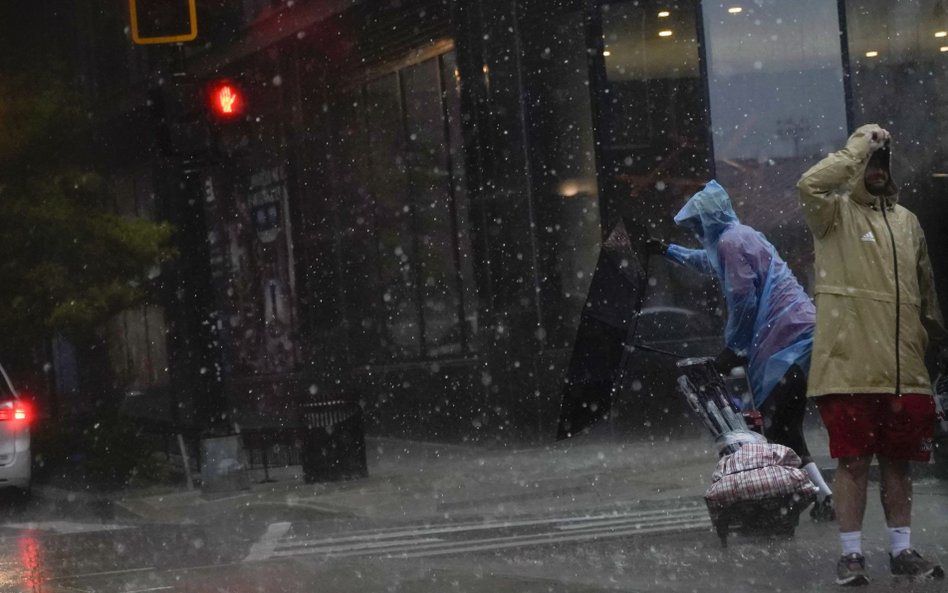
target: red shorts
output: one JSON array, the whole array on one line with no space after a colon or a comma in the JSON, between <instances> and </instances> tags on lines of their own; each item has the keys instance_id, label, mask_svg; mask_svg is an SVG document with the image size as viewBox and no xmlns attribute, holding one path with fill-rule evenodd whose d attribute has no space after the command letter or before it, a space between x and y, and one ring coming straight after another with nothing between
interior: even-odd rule
<instances>
[{"instance_id":1,"label":"red shorts","mask_svg":"<svg viewBox=\"0 0 948 593\"><path fill-rule=\"evenodd\" d=\"M831 457L836 458L878 455L893 460L928 461L932 449L935 420L935 404L932 396L921 394L904 394L900 396L885 394L833 394L815 398L823 421L829 434Z\"/></svg>"}]
</instances>

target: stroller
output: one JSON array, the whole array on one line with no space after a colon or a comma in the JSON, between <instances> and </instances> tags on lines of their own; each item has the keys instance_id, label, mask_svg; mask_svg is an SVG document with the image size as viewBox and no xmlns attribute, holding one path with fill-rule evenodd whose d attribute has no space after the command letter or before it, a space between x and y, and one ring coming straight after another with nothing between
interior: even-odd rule
<instances>
[{"instance_id":1,"label":"stroller","mask_svg":"<svg viewBox=\"0 0 948 593\"><path fill-rule=\"evenodd\" d=\"M764 436L748 426L748 418L756 429L759 415L755 413L742 413L710 358L687 358L676 363L682 374L678 379L678 389L714 437L720 460L705 498L712 522L723 547L727 547L727 535L733 531L745 535L761 535L792 537L799 522L799 516L814 500L818 489L800 468L800 458L789 448L767 442Z\"/></svg>"}]
</instances>

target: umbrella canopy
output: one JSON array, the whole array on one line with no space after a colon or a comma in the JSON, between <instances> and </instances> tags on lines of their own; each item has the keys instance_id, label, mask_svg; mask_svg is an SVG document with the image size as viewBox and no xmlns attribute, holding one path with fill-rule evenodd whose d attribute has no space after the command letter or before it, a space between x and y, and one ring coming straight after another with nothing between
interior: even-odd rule
<instances>
[{"instance_id":1,"label":"umbrella canopy","mask_svg":"<svg viewBox=\"0 0 948 593\"><path fill-rule=\"evenodd\" d=\"M642 305L647 277L644 262L644 242L647 235L642 228L630 236L626 222L619 220L603 243L582 314L562 395L562 402L556 440L565 439L587 430L600 420L608 418L612 407L612 394L621 383L629 361L627 344L631 345L634 334L636 317Z\"/></svg>"}]
</instances>

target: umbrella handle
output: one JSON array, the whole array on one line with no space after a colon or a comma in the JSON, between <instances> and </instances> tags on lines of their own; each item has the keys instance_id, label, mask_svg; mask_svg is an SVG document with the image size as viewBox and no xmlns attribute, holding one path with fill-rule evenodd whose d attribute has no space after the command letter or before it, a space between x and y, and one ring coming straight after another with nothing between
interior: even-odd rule
<instances>
[{"instance_id":1,"label":"umbrella handle","mask_svg":"<svg viewBox=\"0 0 948 593\"><path fill-rule=\"evenodd\" d=\"M641 309L644 302L648 285L648 273L651 254L646 251L646 257L643 278L641 282L642 287L640 291L633 318L633 322L627 333L626 338L623 342L622 347L622 354L620 359L618 372L614 379L610 393L610 397L614 396L616 390L620 388L625 379L631 351L636 347L634 340Z\"/></svg>"},{"instance_id":2,"label":"umbrella handle","mask_svg":"<svg viewBox=\"0 0 948 593\"><path fill-rule=\"evenodd\" d=\"M627 345L626 348L632 350L638 349L656 353L666 356L678 359L685 359L687 357L680 354L646 345L641 343L632 343L631 345Z\"/></svg>"}]
</instances>

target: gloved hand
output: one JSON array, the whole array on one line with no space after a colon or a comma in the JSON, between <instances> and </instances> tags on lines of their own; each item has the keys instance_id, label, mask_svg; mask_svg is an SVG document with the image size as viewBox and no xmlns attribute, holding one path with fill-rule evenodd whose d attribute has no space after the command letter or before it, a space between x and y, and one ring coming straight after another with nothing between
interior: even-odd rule
<instances>
[{"instance_id":1,"label":"gloved hand","mask_svg":"<svg viewBox=\"0 0 948 593\"><path fill-rule=\"evenodd\" d=\"M870 137L869 144L870 151L874 151L884 146L890 141L890 135L888 131L882 128L878 128L877 130L873 130Z\"/></svg>"},{"instance_id":2,"label":"gloved hand","mask_svg":"<svg viewBox=\"0 0 948 593\"><path fill-rule=\"evenodd\" d=\"M669 246L659 238L651 237L646 240L646 250L649 255L665 255Z\"/></svg>"},{"instance_id":3,"label":"gloved hand","mask_svg":"<svg viewBox=\"0 0 948 593\"><path fill-rule=\"evenodd\" d=\"M713 364L721 374L728 375L734 368L746 364L747 360L745 357L740 356L728 348L724 348L715 358Z\"/></svg>"}]
</instances>

